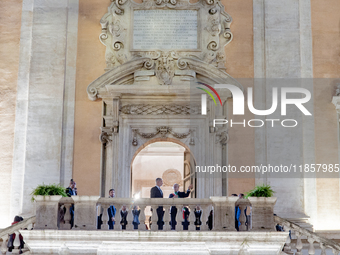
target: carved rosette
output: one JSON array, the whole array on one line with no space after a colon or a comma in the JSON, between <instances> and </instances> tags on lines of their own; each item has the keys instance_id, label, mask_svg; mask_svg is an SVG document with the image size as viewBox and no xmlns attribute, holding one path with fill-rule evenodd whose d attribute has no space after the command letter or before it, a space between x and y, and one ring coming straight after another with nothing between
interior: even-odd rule
<instances>
[{"instance_id":1,"label":"carved rosette","mask_svg":"<svg viewBox=\"0 0 340 255\"><path fill-rule=\"evenodd\" d=\"M163 171L162 177L163 181L166 186L173 186L175 183L180 184L182 180L182 177L180 172L176 169L169 169L164 172Z\"/></svg>"}]
</instances>

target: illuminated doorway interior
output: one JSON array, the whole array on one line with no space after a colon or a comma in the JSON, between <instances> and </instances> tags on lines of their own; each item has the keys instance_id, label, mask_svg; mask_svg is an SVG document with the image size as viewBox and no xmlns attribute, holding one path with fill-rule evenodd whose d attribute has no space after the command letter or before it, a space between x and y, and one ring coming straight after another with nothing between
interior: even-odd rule
<instances>
[{"instance_id":1,"label":"illuminated doorway interior","mask_svg":"<svg viewBox=\"0 0 340 255\"><path fill-rule=\"evenodd\" d=\"M150 190L155 184L155 179L159 177L163 179L163 184L162 189L164 198L167 198L173 191L172 187L174 183L178 183L182 191L184 187L184 178L185 174L184 172L185 166L184 161L186 149L181 145L171 142L155 142L148 145L137 154L132 163L132 194L134 197L137 193L142 198L150 198Z\"/></svg>"}]
</instances>

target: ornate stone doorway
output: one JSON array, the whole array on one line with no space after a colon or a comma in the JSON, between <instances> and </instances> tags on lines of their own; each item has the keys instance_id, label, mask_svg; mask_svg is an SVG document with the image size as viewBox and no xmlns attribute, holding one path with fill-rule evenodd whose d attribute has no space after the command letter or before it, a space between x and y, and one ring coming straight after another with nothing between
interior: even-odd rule
<instances>
[{"instance_id":1,"label":"ornate stone doorway","mask_svg":"<svg viewBox=\"0 0 340 255\"><path fill-rule=\"evenodd\" d=\"M178 140L170 138L166 138L161 141L158 139L152 139L141 146L136 152L131 163L131 192L132 196L138 195L143 198L149 198L150 194L150 190L155 184L155 179L159 177L163 179L163 185L162 189L165 197L168 197L173 191L173 184L178 183L180 186L180 190L186 190L191 183L196 187L195 168L195 160L188 147ZM195 188L192 192L191 197L196 197Z\"/></svg>"},{"instance_id":2,"label":"ornate stone doorway","mask_svg":"<svg viewBox=\"0 0 340 255\"><path fill-rule=\"evenodd\" d=\"M202 115L201 103L202 91L196 88L197 82L210 87L216 84L231 84L243 90L242 86L232 77L225 72L225 51L224 46L231 42L233 36L230 29L232 19L219 1L200 0L194 3L184 0L177 0L170 3L162 1L144 1L140 4L132 1L113 2L101 20L102 29L99 40L106 46L105 60L107 65L106 72L90 84L87 89L89 99L93 100L102 99L102 106L101 140L103 144L101 154L101 196L107 196L110 188L116 188L116 197L132 197L131 163L137 152L142 150L153 138L163 142L173 138L185 148L183 171L184 187L195 179L195 194L197 198L226 195L227 188L226 175L222 174L213 177L206 174L193 176L193 166L227 165L227 153L226 146L228 134L225 126L217 130L212 124L214 119L227 119L227 99L232 97L230 90L218 91L220 102L218 106L210 98L206 106L208 111ZM150 27L141 33L138 18L146 18L143 28L153 24L170 23L172 27L170 33L165 29L156 30ZM189 32L190 36L190 44L164 38L173 32L185 41ZM163 38L166 43L156 44L157 40L145 41L143 35L149 36L156 33L155 37ZM157 22L147 19L153 13ZM165 21L165 17L175 17ZM195 164L190 163L196 160Z\"/></svg>"}]
</instances>

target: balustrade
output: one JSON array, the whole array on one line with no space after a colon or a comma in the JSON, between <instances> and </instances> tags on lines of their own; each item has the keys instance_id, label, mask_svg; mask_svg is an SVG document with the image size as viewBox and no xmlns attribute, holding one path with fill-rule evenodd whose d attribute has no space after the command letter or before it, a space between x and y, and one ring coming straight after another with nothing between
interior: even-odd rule
<instances>
[{"instance_id":1,"label":"balustrade","mask_svg":"<svg viewBox=\"0 0 340 255\"><path fill-rule=\"evenodd\" d=\"M0 253L5 254L7 254L6 253L8 249L8 243L9 239L12 234L15 234L15 240L14 238L13 243L14 249L11 251L17 254L20 249L20 239L19 234L20 236L19 230L24 229L30 230L34 228L36 220L36 216L32 216L32 217L26 219L0 231L0 239L2 239L2 244L0 249Z\"/></svg>"},{"instance_id":2,"label":"balustrade","mask_svg":"<svg viewBox=\"0 0 340 255\"><path fill-rule=\"evenodd\" d=\"M321 251L321 255L326 255L326 249L331 250L334 255L338 255L340 252L340 244L329 239L323 237L315 233L303 228L296 224L285 219L281 218L277 216L274 216L274 222L279 225L284 226L284 231L291 231L290 235L287 239L286 243L284 247L284 254L289 254L302 255L302 249L308 250L308 254L311 255L317 254L316 253L315 247L320 247ZM297 251L292 252L292 240L295 244L295 250ZM306 241L304 244L302 240Z\"/></svg>"},{"instance_id":3,"label":"balustrade","mask_svg":"<svg viewBox=\"0 0 340 255\"><path fill-rule=\"evenodd\" d=\"M171 207L177 207L177 215L173 216L176 222L175 230L180 231L186 230L193 231L197 230L204 231L212 230L217 231L236 231L235 226L235 208L238 207L241 212L239 220L240 224L239 231L253 231L250 227L244 212L246 208L255 208L255 212L264 214L266 215L256 215L253 213L251 217L256 220L253 223L253 229L260 230L274 231L274 228L269 229L262 219L266 219L266 221L273 222L273 209L276 199L271 198L265 199L239 199L236 197L212 197L208 199L198 199L188 198L184 199L170 198L142 198L137 200L130 198L104 198L84 196L75 196L67 198L37 198L37 218L39 222L36 229L58 229L62 230L71 229L96 230L99 225L102 230L109 230L109 217L108 210L110 206L114 206L116 210L113 229L116 231L120 230L139 231L149 230L154 231L158 231L158 216L157 209L162 206L164 215L161 220L163 224L163 230L167 231L171 230ZM133 211L138 206L139 216L134 216ZM121 214L123 207L126 208L126 215ZM134 226L134 218L137 221ZM101 222L98 221L100 214ZM44 212L49 212L45 216Z\"/></svg>"},{"instance_id":4,"label":"balustrade","mask_svg":"<svg viewBox=\"0 0 340 255\"><path fill-rule=\"evenodd\" d=\"M161 220L163 225L162 228L165 232L171 230L171 207L177 207L177 215L172 217L176 220L175 230L180 231L186 230L193 231L197 230L204 231L212 230L217 231L236 231L235 226L235 215L236 207L240 212L239 225L239 231L274 231L274 227L268 225L274 222L273 208L277 198L261 198L239 199L236 197L211 197L208 199L201 199L187 198L183 199L171 198L143 198L139 199L125 198L100 198L96 196L75 196L67 198L54 197L37 197L36 201L37 205L37 229L58 229L62 230L71 229L95 230L99 227L103 230L107 230L112 221L109 218L108 210L110 206L114 206L116 210L113 230L143 231L147 230L158 231L158 217L157 208L163 208L164 216ZM249 219L245 212L247 207L248 212L252 207L252 213ZM133 215L133 209L139 207L138 215ZM254 221L250 225L250 218ZM101 222L98 221L100 214Z\"/></svg>"}]
</instances>

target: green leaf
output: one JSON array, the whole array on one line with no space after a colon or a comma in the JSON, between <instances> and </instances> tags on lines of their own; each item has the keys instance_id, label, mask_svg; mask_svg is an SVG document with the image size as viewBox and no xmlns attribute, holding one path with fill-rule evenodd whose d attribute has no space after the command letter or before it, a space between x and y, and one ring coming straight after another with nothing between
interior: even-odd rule
<instances>
[{"instance_id":1,"label":"green leaf","mask_svg":"<svg viewBox=\"0 0 340 255\"><path fill-rule=\"evenodd\" d=\"M267 185L263 184L264 185L258 185L252 190L247 193L246 192L245 198L252 197L272 197L275 192L274 192L270 186L271 185Z\"/></svg>"},{"instance_id":2,"label":"green leaf","mask_svg":"<svg viewBox=\"0 0 340 255\"><path fill-rule=\"evenodd\" d=\"M45 196L60 195L63 197L67 197L67 195L64 187L60 186L60 184L55 184L47 185L41 184L43 185L39 185L32 191L31 196L32 194L32 201L34 201L34 196L40 195Z\"/></svg>"}]
</instances>

